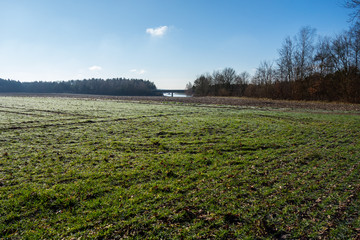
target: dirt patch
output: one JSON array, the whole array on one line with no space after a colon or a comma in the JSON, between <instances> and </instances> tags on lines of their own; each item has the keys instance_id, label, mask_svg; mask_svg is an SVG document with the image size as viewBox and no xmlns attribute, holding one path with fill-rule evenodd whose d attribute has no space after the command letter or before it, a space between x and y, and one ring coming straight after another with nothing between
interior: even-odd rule
<instances>
[{"instance_id":1,"label":"dirt patch","mask_svg":"<svg viewBox=\"0 0 360 240\"><path fill-rule=\"evenodd\" d=\"M229 97L174 97L130 96L112 96L98 95L76 94L18 94L20 93L12 94L6 93L8 94L0 94L0 96L17 96L40 97L61 97L72 98L95 99L101 99L124 100L129 101L152 102L176 102L189 104L220 105L226 105L244 107L272 108L281 109L304 109L311 110L334 111L349 111L360 115L360 104L341 103L333 102L321 102L299 101L278 100L249 98Z\"/></svg>"}]
</instances>

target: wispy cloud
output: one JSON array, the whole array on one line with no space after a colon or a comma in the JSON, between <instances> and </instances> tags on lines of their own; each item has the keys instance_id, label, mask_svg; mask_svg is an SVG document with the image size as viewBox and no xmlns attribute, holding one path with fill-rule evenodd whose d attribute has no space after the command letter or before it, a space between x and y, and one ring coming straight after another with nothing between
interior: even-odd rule
<instances>
[{"instance_id":1,"label":"wispy cloud","mask_svg":"<svg viewBox=\"0 0 360 240\"><path fill-rule=\"evenodd\" d=\"M141 71L140 69L138 73L141 75L147 72L143 69L141 69Z\"/></svg>"},{"instance_id":2,"label":"wispy cloud","mask_svg":"<svg viewBox=\"0 0 360 240\"><path fill-rule=\"evenodd\" d=\"M148 28L146 29L146 33L150 34L153 37L162 37L167 32L168 28L167 26L161 26L157 28Z\"/></svg>"},{"instance_id":3,"label":"wispy cloud","mask_svg":"<svg viewBox=\"0 0 360 240\"><path fill-rule=\"evenodd\" d=\"M98 71L102 70L102 67L94 65L94 66L89 67L88 69L91 71Z\"/></svg>"},{"instance_id":4,"label":"wispy cloud","mask_svg":"<svg viewBox=\"0 0 360 240\"><path fill-rule=\"evenodd\" d=\"M130 72L133 73L140 75L142 75L146 73L146 70L142 69L139 70L135 69L131 69Z\"/></svg>"}]
</instances>

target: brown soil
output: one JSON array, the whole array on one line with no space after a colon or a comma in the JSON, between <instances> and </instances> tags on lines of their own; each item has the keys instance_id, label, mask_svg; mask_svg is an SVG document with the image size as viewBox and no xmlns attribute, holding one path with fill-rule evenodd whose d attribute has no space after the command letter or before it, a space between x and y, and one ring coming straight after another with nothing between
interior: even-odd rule
<instances>
[{"instance_id":1,"label":"brown soil","mask_svg":"<svg viewBox=\"0 0 360 240\"><path fill-rule=\"evenodd\" d=\"M299 101L278 100L231 97L158 97L136 96L113 96L97 95L75 94L0 94L0 96L26 96L35 97L39 96L44 97L63 97L80 98L101 99L124 100L129 101L152 102L177 102L189 104L213 105L224 105L244 107L271 108L276 109L301 110L299 109L308 110L314 110L334 112L341 111L351 112L354 114L360 114L360 104L341 103L333 102L321 102Z\"/></svg>"}]
</instances>

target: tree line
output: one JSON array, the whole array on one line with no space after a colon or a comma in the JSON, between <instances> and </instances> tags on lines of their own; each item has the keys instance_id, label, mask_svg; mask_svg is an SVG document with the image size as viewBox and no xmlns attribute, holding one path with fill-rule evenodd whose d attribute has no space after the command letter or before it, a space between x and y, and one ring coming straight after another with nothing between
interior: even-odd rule
<instances>
[{"instance_id":1,"label":"tree line","mask_svg":"<svg viewBox=\"0 0 360 240\"><path fill-rule=\"evenodd\" d=\"M194 82L187 85L187 89L197 96L239 96L278 99L301 100L340 101L355 103L360 103L360 22L355 22L350 29L332 37L324 36L318 36L315 29L308 26L301 28L299 32L294 36L285 38L278 52L278 58L274 61L264 61L260 63L253 76L246 72L238 74L231 68L226 68L222 70L200 75Z\"/></svg>"},{"instance_id":2,"label":"tree line","mask_svg":"<svg viewBox=\"0 0 360 240\"><path fill-rule=\"evenodd\" d=\"M158 95L154 91L157 89L154 83L147 80L137 79L116 78L110 79L97 79L93 78L91 79L63 81L47 82L43 81L27 82L22 82L11 80L0 79L0 92L11 92L34 93L63 93L86 94L111 95L126 96L147 96Z\"/></svg>"}]
</instances>

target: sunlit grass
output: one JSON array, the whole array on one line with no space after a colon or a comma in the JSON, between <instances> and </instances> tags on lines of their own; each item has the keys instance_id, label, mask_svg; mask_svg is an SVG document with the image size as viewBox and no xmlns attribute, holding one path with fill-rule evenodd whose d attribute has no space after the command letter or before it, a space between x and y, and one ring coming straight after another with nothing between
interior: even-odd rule
<instances>
[{"instance_id":1,"label":"sunlit grass","mask_svg":"<svg viewBox=\"0 0 360 240\"><path fill-rule=\"evenodd\" d=\"M283 112L279 111L173 104L157 104L99 100L87 100L64 98L28 98L2 97L0 101L0 158L0 237L13 239L36 238L133 238L137 239L228 238L268 239L275 238L339 238L348 239L358 237L360 226L359 210L360 171L359 160L360 152L360 116L353 115Z\"/></svg>"}]
</instances>

